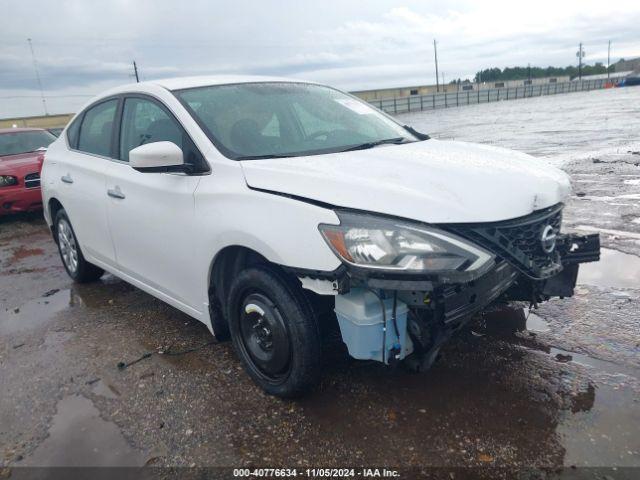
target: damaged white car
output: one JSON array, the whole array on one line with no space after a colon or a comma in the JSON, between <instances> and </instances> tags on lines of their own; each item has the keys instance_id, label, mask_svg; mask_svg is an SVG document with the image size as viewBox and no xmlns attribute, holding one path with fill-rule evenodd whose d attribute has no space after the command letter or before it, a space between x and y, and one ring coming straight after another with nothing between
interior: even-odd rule
<instances>
[{"instance_id":1,"label":"damaged white car","mask_svg":"<svg viewBox=\"0 0 640 480\"><path fill-rule=\"evenodd\" d=\"M431 139L348 94L317 84L272 78L198 77L138 83L108 91L85 106L47 151L42 174L45 214L68 274L78 282L97 280L106 270L203 322L218 339L230 337L249 375L268 393L284 397L299 395L314 386L321 376L322 332L335 320L351 356L393 364L403 361L416 370L430 367L444 342L482 309L497 301L543 301L553 296L572 296L579 263L599 259L599 237L561 234L562 207L571 188L566 174L525 154L492 147Z\"/></svg>"}]
</instances>

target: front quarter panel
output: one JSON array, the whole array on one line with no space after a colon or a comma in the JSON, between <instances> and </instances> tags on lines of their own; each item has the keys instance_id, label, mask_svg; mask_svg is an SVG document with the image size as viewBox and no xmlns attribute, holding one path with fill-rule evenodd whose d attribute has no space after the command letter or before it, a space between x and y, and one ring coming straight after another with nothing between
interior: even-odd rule
<instances>
[{"instance_id":1,"label":"front quarter panel","mask_svg":"<svg viewBox=\"0 0 640 480\"><path fill-rule=\"evenodd\" d=\"M217 163L212 174L202 178L195 195L196 218L199 223L199 234L196 243L199 251L198 258L209 259L200 266L203 286L208 286L209 268L217 253L227 246L243 246L259 253L271 262L285 266L314 270L332 271L339 267L341 263L325 242L318 229L320 223L338 224L339 220L332 210L292 199L249 189L245 183L239 163L230 161Z\"/></svg>"}]
</instances>

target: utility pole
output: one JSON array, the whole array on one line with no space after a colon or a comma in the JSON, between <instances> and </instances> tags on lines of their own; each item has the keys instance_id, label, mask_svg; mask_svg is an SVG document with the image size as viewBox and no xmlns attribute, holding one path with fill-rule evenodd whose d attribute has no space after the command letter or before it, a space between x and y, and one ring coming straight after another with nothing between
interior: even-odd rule
<instances>
[{"instance_id":1,"label":"utility pole","mask_svg":"<svg viewBox=\"0 0 640 480\"><path fill-rule=\"evenodd\" d=\"M136 79L136 83L139 83L139 76L136 62L134 59L133 63L134 73Z\"/></svg>"},{"instance_id":2,"label":"utility pole","mask_svg":"<svg viewBox=\"0 0 640 480\"><path fill-rule=\"evenodd\" d=\"M434 40L434 49L435 63L436 77L436 81L437 93L439 93L439 80L438 67L437 48L437 43L435 39Z\"/></svg>"},{"instance_id":3,"label":"utility pole","mask_svg":"<svg viewBox=\"0 0 640 480\"><path fill-rule=\"evenodd\" d=\"M46 107L46 102L40 76L36 59L33 47L31 38L28 38L27 40L30 48L33 64L37 82L41 95L42 102L45 115L48 116L47 105Z\"/></svg>"},{"instance_id":4,"label":"utility pole","mask_svg":"<svg viewBox=\"0 0 640 480\"><path fill-rule=\"evenodd\" d=\"M582 47L582 43L579 44L579 49L576 55L579 59L579 80L581 80L582 68L582 59L584 56L584 52Z\"/></svg>"},{"instance_id":5,"label":"utility pole","mask_svg":"<svg viewBox=\"0 0 640 480\"><path fill-rule=\"evenodd\" d=\"M531 81L531 67L529 62L528 65L528 80Z\"/></svg>"},{"instance_id":6,"label":"utility pole","mask_svg":"<svg viewBox=\"0 0 640 480\"><path fill-rule=\"evenodd\" d=\"M608 44L608 48L607 67L607 79L611 78L610 77L610 56L611 46L611 42L609 39Z\"/></svg>"}]
</instances>

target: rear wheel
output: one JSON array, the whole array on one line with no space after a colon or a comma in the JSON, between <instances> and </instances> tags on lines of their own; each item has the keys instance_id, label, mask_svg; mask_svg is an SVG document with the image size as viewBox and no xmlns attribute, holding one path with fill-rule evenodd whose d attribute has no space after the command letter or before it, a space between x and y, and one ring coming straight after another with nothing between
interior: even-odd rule
<instances>
[{"instance_id":1,"label":"rear wheel","mask_svg":"<svg viewBox=\"0 0 640 480\"><path fill-rule=\"evenodd\" d=\"M315 315L300 287L275 270L267 267L253 267L242 271L235 280L230 290L229 326L234 347L249 374L255 382L269 394L284 397L295 397L307 392L319 381L321 349L320 336Z\"/></svg>"},{"instance_id":2,"label":"rear wheel","mask_svg":"<svg viewBox=\"0 0 640 480\"><path fill-rule=\"evenodd\" d=\"M103 275L104 271L98 267L86 261L83 255L72 227L68 217L64 209L60 209L57 214L54 221L56 238L61 259L64 266L68 274L75 282L82 283L90 282L98 279Z\"/></svg>"}]
</instances>

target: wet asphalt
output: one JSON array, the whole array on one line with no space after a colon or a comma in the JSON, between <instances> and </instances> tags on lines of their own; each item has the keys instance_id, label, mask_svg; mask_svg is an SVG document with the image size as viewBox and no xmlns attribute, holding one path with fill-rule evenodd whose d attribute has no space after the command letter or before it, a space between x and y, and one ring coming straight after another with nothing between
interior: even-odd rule
<instances>
[{"instance_id":1,"label":"wet asphalt","mask_svg":"<svg viewBox=\"0 0 640 480\"><path fill-rule=\"evenodd\" d=\"M0 218L0 468L5 476L19 466L166 466L336 466L373 465L462 467L485 466L548 469L564 466L640 466L640 256L640 153L629 150L583 153L562 163L574 182L574 195L565 212L566 229L580 231L601 230L604 249L601 262L583 267L574 298L550 301L531 313L517 305L481 315L445 348L432 370L419 374L350 359L339 341L326 343L322 384L312 395L296 401L284 401L262 394L243 371L229 343L214 343L205 326L111 275L91 285L73 285L66 276L46 225L38 214ZM122 370L117 363L135 361L147 352L152 355ZM415 123L429 121L425 113Z\"/></svg>"}]
</instances>

